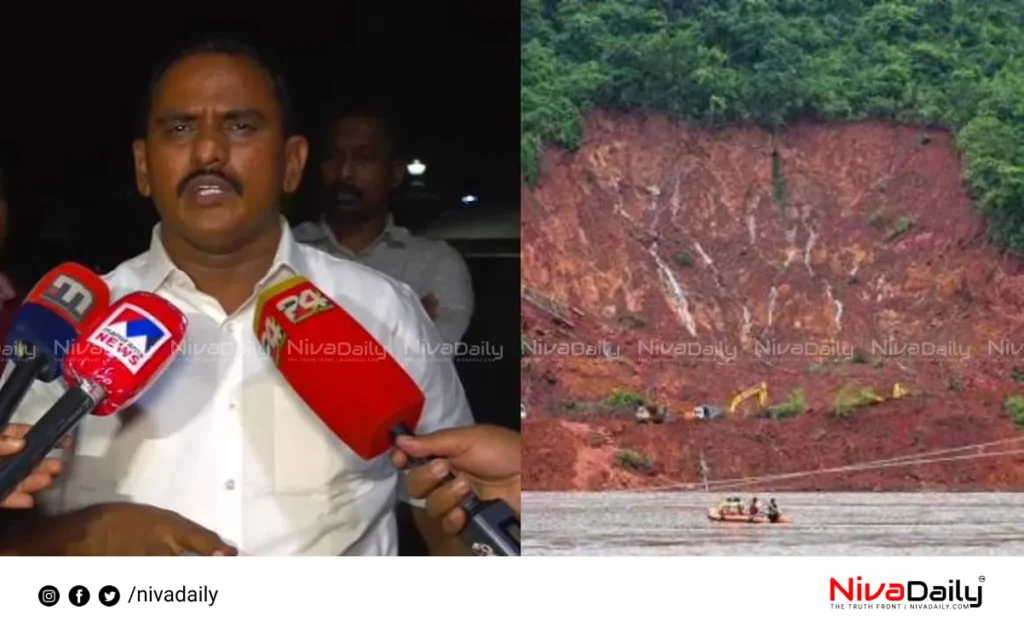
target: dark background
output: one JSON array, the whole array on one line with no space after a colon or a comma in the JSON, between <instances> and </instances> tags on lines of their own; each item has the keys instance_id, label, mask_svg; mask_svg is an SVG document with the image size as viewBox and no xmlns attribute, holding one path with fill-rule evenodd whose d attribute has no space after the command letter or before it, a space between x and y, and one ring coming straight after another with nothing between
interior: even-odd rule
<instances>
[{"instance_id":1,"label":"dark background","mask_svg":"<svg viewBox=\"0 0 1024 633\"><path fill-rule=\"evenodd\" d=\"M396 110L414 156L427 164L426 181L434 197L418 205L404 205L400 221L418 226L460 206L463 194L479 196L472 214L519 212L519 13L518 2L453 1L420 3L332 3L288 16L232 10L231 19L177 5L156 5L139 9L153 16L62 15L61 24L39 19L4 20L0 41L0 162L11 219L8 242L0 258L0 265L24 292L48 269L71 259L107 272L124 260L147 249L157 212L135 189L131 145L146 83L154 63L182 38L213 31L239 33L275 55L285 66L301 131L312 135L319 126L323 105L343 94L357 101L386 102ZM518 238L488 241L485 249L466 243L452 244L464 252L489 254L466 257L475 281L477 310L464 341L500 346L506 356L500 361L469 360L458 365L476 420L518 428L519 370ZM313 174L308 164L302 192L287 204L291 224L316 217L306 201ZM291 4L273 6L276 13L297 8Z\"/></svg>"}]
</instances>

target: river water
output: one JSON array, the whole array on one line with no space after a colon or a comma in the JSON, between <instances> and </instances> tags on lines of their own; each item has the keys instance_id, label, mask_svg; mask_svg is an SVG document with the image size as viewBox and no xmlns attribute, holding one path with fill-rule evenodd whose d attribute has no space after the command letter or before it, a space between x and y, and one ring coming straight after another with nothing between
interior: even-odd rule
<instances>
[{"instance_id":1,"label":"river water","mask_svg":"<svg viewBox=\"0 0 1024 633\"><path fill-rule=\"evenodd\" d=\"M697 555L888 556L910 555L943 556L1024 555L1024 493L788 493L776 496L781 512L793 521L788 524L717 524L706 519L706 510L726 495L699 493L523 493L524 555Z\"/></svg>"}]
</instances>

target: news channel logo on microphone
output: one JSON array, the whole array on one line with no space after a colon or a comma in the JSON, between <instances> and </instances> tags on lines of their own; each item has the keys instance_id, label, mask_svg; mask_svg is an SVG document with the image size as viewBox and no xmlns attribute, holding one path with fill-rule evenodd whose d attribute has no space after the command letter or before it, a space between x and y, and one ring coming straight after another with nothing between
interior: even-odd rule
<instances>
[{"instance_id":1,"label":"news channel logo on microphone","mask_svg":"<svg viewBox=\"0 0 1024 633\"><path fill-rule=\"evenodd\" d=\"M50 607L56 605L60 599L60 592L55 586L48 585L41 588L38 593L38 599L43 606Z\"/></svg>"}]
</instances>

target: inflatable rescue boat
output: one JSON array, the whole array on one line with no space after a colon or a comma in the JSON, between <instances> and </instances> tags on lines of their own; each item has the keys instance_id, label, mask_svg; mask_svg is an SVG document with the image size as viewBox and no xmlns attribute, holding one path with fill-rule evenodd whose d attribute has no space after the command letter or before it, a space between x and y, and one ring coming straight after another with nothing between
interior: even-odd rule
<instances>
[{"instance_id":1,"label":"inflatable rescue boat","mask_svg":"<svg viewBox=\"0 0 1024 633\"><path fill-rule=\"evenodd\" d=\"M747 513L729 513L723 514L719 508L708 508L707 514L708 520L719 522L750 523L773 523L766 513L762 512L756 515L751 515ZM784 515L780 515L774 523L788 523L791 521Z\"/></svg>"}]
</instances>

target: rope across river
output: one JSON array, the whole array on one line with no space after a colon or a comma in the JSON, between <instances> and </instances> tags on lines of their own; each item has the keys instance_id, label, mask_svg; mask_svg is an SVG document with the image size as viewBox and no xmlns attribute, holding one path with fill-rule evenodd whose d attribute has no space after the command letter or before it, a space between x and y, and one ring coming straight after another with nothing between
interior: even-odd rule
<instances>
[{"instance_id":1,"label":"rope across river","mask_svg":"<svg viewBox=\"0 0 1024 633\"><path fill-rule=\"evenodd\" d=\"M991 457L1017 455L1024 455L1024 436L1021 437L911 454L885 459L862 462L841 466L810 470L750 477L709 480L706 483L708 491L721 491L749 485L783 481L827 474L864 471L878 469L923 465L946 462L970 460ZM680 482L659 486L655 486L631 490L638 492L653 492L675 490L682 488L690 489L699 484L692 482ZM1020 447L993 452L984 451L988 447L1003 446L1015 443ZM962 455L954 455L969 451L978 451L974 454Z\"/></svg>"}]
</instances>

